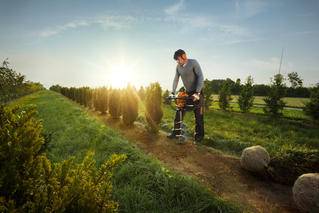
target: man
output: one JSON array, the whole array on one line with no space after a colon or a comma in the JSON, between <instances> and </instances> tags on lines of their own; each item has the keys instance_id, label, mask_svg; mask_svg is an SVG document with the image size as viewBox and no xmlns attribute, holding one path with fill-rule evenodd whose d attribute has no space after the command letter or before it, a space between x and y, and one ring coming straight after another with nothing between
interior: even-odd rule
<instances>
[{"instance_id":1,"label":"man","mask_svg":"<svg viewBox=\"0 0 319 213\"><path fill-rule=\"evenodd\" d=\"M201 142L204 136L204 125L203 116L204 98L202 90L204 83L204 79L202 71L200 66L198 62L194 59L188 59L184 50L178 49L174 54L174 60L176 60L177 64L176 70L175 77L173 82L172 95L175 95L177 86L179 81L179 77L181 77L183 83L185 88L188 95L192 97L192 104L194 105L195 121L196 119L194 138L196 142ZM174 123L174 129L170 135L168 135L168 138L176 138L177 132L178 127L179 129L178 123L181 118L179 117L180 113L176 112Z\"/></svg>"}]
</instances>

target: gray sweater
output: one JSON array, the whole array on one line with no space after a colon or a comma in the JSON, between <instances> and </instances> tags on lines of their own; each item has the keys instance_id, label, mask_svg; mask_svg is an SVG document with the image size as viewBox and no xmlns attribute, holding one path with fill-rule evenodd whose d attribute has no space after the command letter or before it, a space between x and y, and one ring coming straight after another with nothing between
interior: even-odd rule
<instances>
[{"instance_id":1,"label":"gray sweater","mask_svg":"<svg viewBox=\"0 0 319 213\"><path fill-rule=\"evenodd\" d=\"M204 83L204 79L202 71L200 66L198 62L194 59L188 59L187 63L184 67L178 64L176 68L176 72L175 77L173 83L173 87L172 92L175 94L179 80L180 75L187 93L188 92L200 92L203 87Z\"/></svg>"}]
</instances>

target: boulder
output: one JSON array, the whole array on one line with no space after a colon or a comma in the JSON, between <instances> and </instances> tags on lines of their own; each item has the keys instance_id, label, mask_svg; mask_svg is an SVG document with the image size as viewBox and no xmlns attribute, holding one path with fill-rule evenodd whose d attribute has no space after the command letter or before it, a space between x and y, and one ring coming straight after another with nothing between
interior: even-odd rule
<instances>
[{"instance_id":1,"label":"boulder","mask_svg":"<svg viewBox=\"0 0 319 213\"><path fill-rule=\"evenodd\" d=\"M301 212L319 212L319 173L307 173L309 174L304 174L299 177L298 178L295 182L293 188L293 197L295 202L297 206Z\"/></svg>"}]
</instances>

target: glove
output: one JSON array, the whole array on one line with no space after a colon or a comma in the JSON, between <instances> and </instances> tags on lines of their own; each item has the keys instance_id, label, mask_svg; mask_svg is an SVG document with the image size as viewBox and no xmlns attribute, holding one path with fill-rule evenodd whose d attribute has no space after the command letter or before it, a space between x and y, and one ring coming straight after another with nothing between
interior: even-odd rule
<instances>
[{"instance_id":1,"label":"glove","mask_svg":"<svg viewBox=\"0 0 319 213\"><path fill-rule=\"evenodd\" d=\"M175 94L173 93L171 93L168 97L168 99L172 99L175 98Z\"/></svg>"},{"instance_id":2,"label":"glove","mask_svg":"<svg viewBox=\"0 0 319 213\"><path fill-rule=\"evenodd\" d=\"M200 93L195 93L191 96L193 97L193 101L198 101L200 98L199 94L200 96Z\"/></svg>"}]
</instances>

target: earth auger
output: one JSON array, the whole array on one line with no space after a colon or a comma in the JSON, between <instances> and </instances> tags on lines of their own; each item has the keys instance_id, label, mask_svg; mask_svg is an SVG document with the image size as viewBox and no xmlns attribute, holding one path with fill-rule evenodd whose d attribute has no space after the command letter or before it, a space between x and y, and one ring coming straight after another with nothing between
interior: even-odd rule
<instances>
[{"instance_id":1,"label":"earth auger","mask_svg":"<svg viewBox=\"0 0 319 213\"><path fill-rule=\"evenodd\" d=\"M177 96L175 95L171 95L167 98L171 101L174 100L175 102L176 109L175 109L178 114L177 118L178 120L176 123L176 128L175 126L175 122L174 122L172 131L176 132L177 133L176 136L178 140L178 143L183 143L185 142L187 138L186 133L186 126L184 122L183 123L183 118L186 111L189 111L194 109L193 97L188 95L187 93L183 91L184 92L178 92Z\"/></svg>"}]
</instances>

